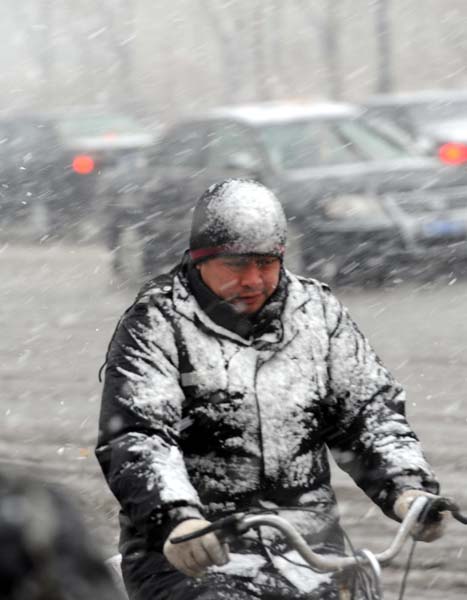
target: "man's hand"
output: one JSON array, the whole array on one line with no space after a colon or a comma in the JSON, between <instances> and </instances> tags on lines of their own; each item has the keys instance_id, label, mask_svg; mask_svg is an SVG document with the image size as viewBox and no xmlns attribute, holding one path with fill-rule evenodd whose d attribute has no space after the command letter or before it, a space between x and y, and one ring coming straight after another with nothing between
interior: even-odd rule
<instances>
[{"instance_id":1,"label":"man's hand","mask_svg":"<svg viewBox=\"0 0 467 600\"><path fill-rule=\"evenodd\" d=\"M425 523L419 523L415 525L411 532L413 537L418 541L431 542L441 537L445 531L446 523L449 513L440 511L438 520ZM397 499L393 509L396 516L402 520L406 515L413 501L418 497L422 496L432 500L439 497L435 495L421 490L414 490L404 491Z\"/></svg>"},{"instance_id":2,"label":"man's hand","mask_svg":"<svg viewBox=\"0 0 467 600\"><path fill-rule=\"evenodd\" d=\"M172 530L163 547L163 552L167 560L177 569L188 576L195 577L201 575L207 567L214 565L221 566L225 564L229 561L229 550L227 544L222 544L214 533L210 533L186 542L178 544L172 544L170 539L180 536L186 535L207 527L211 523L201 519L189 519L182 522Z\"/></svg>"}]
</instances>

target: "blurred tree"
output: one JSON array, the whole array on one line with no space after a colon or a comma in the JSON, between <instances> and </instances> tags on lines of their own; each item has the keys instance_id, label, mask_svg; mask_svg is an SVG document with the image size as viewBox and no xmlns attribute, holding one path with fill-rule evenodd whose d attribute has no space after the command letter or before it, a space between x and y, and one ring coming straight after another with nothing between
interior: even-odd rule
<instances>
[{"instance_id":1,"label":"blurred tree","mask_svg":"<svg viewBox=\"0 0 467 600\"><path fill-rule=\"evenodd\" d=\"M107 77L103 67L101 46L102 42L101 37L104 31L101 22L94 10L94 0L81 0L81 6L82 15L70 19L70 15L76 12L76 3L72 0L62 0L58 10L59 18L58 28L68 33L63 41L64 51L69 63L73 61L74 67L71 71L71 86L83 91L75 101L84 104L93 104L101 100L106 101Z\"/></svg>"},{"instance_id":2,"label":"blurred tree","mask_svg":"<svg viewBox=\"0 0 467 600\"><path fill-rule=\"evenodd\" d=\"M123 109L131 109L135 91L134 66L132 60L132 43L136 35L133 4L124 0L81 0L78 11L75 0L62 0L62 18L69 32L68 43L72 45L82 86L89 91L85 99L87 103L105 103ZM70 15L76 17L70 19Z\"/></svg>"},{"instance_id":3,"label":"blurred tree","mask_svg":"<svg viewBox=\"0 0 467 600\"><path fill-rule=\"evenodd\" d=\"M322 62L325 69L327 94L331 99L340 100L343 94L343 86L340 62L340 46L339 42L341 23L341 17L340 12L341 4L341 0L325 0L322 2L310 2L310 0L297 0L309 25L311 34L314 34L319 41L320 53Z\"/></svg>"},{"instance_id":4,"label":"blurred tree","mask_svg":"<svg viewBox=\"0 0 467 600\"><path fill-rule=\"evenodd\" d=\"M228 103L235 102L239 99L242 90L244 79L244 69L243 71L245 48L247 42L245 38L245 21L242 9L237 3L233 8L231 2L223 2L219 4L216 0L201 0L207 18L211 26L220 51L223 77L222 93L224 102Z\"/></svg>"},{"instance_id":5,"label":"blurred tree","mask_svg":"<svg viewBox=\"0 0 467 600\"><path fill-rule=\"evenodd\" d=\"M237 102L250 89L255 100L263 101L273 99L279 87L279 62L283 65L280 56L282 25L280 17L283 13L284 6L281 0L269 4L261 0L251 0L247 3L228 1L219 3L214 0L202 0L205 14L212 27L212 31L217 41L221 56L223 79L223 101L228 102Z\"/></svg>"},{"instance_id":6,"label":"blurred tree","mask_svg":"<svg viewBox=\"0 0 467 600\"><path fill-rule=\"evenodd\" d=\"M271 77L273 81L274 95L279 97L287 91L286 76L287 78L287 67L285 57L285 42L287 26L287 5L281 0L273 0L271 7L271 20L270 31L272 32L271 41L271 51L270 55L272 67Z\"/></svg>"},{"instance_id":7,"label":"blurred tree","mask_svg":"<svg viewBox=\"0 0 467 600\"><path fill-rule=\"evenodd\" d=\"M342 99L343 91L340 63L340 48L339 44L340 28L341 24L339 11L340 7L340 0L327 0L325 7L322 29L322 39L323 61L327 66L328 86L330 97L336 100Z\"/></svg>"},{"instance_id":8,"label":"blurred tree","mask_svg":"<svg viewBox=\"0 0 467 600\"><path fill-rule=\"evenodd\" d=\"M10 14L16 30L19 35L20 45L25 49L29 59L33 61L33 72L37 83L34 95L36 101L51 101L56 77L56 64L54 48L54 27L56 12L56 3L52 0L23 0L10 5Z\"/></svg>"},{"instance_id":9,"label":"blurred tree","mask_svg":"<svg viewBox=\"0 0 467 600\"><path fill-rule=\"evenodd\" d=\"M391 25L389 16L390 4L390 0L370 0L370 6L373 6L375 21L375 33L377 41L378 55L378 60L377 69L378 75L377 79L376 92L381 93L386 93L392 91L393 87L392 60L391 35Z\"/></svg>"},{"instance_id":10,"label":"blurred tree","mask_svg":"<svg viewBox=\"0 0 467 600\"><path fill-rule=\"evenodd\" d=\"M132 50L134 41L136 37L135 23L134 4L125 0L94 0L95 10L100 11L102 26L105 32L105 37L110 53L111 61L109 66L112 74L113 92L120 108L132 111L134 99L137 94L136 86L135 69Z\"/></svg>"},{"instance_id":11,"label":"blurred tree","mask_svg":"<svg viewBox=\"0 0 467 600\"><path fill-rule=\"evenodd\" d=\"M269 23L268 18L268 13L264 2L257 0L251 3L252 14L251 25L254 74L254 79L256 90L256 99L260 101L271 100L271 95L267 56L267 34Z\"/></svg>"},{"instance_id":12,"label":"blurred tree","mask_svg":"<svg viewBox=\"0 0 467 600\"><path fill-rule=\"evenodd\" d=\"M72 0L23 0L9 5L9 11L29 63L34 65L34 73L39 84L36 88L37 105L60 103L67 97L66 89L69 85L75 92L75 101L89 103L104 101L114 103L121 108L129 108L135 93L134 66L132 62L132 43L136 35L134 27L133 3L122 0L83 0L78 4Z\"/></svg>"},{"instance_id":13,"label":"blurred tree","mask_svg":"<svg viewBox=\"0 0 467 600\"><path fill-rule=\"evenodd\" d=\"M360 99L370 92L427 87L463 87L467 79L463 25L467 12L466 0L425 0L420 12L420 0L219 0L174 0L168 3L163 0L80 0L0 0L0 30L2 49L0 56L0 78L4 92L0 99L0 108L32 108L77 103L106 102L124 108L137 108L173 118L188 110L204 108L221 103L306 96Z\"/></svg>"}]
</instances>

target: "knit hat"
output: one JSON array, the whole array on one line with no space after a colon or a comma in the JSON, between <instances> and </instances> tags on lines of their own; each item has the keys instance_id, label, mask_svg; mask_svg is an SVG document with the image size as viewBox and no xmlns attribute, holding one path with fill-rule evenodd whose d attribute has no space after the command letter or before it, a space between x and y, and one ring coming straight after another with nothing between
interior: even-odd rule
<instances>
[{"instance_id":1,"label":"knit hat","mask_svg":"<svg viewBox=\"0 0 467 600\"><path fill-rule=\"evenodd\" d=\"M241 179L228 179L210 187L199 199L194 210L190 239L190 254L194 263L221 255L256 254L272 255L282 257L284 253L287 235L287 226L285 214L279 201L269 189L256 181Z\"/></svg>"}]
</instances>

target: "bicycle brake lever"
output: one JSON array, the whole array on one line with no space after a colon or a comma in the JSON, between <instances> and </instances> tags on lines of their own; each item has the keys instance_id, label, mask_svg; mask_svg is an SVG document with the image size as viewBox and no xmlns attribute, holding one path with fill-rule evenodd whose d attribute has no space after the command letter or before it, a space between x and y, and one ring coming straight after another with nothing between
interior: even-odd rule
<instances>
[{"instance_id":1,"label":"bicycle brake lever","mask_svg":"<svg viewBox=\"0 0 467 600\"><path fill-rule=\"evenodd\" d=\"M228 542L229 539L236 538L246 531L240 526L244 513L237 513L220 519L213 522L207 526L191 533L169 539L172 544L178 544L198 538L214 531L221 542Z\"/></svg>"}]
</instances>

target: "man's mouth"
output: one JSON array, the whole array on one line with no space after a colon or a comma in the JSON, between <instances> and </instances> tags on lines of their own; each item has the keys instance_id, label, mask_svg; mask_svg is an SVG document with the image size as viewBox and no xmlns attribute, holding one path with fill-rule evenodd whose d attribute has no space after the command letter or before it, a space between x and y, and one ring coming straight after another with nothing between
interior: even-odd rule
<instances>
[{"instance_id":1,"label":"man's mouth","mask_svg":"<svg viewBox=\"0 0 467 600\"><path fill-rule=\"evenodd\" d=\"M230 301L239 313L245 312L247 313L253 310L255 311L258 310L258 306L261 306L264 302L265 298L265 294L262 292L258 292L254 294L248 294L237 296Z\"/></svg>"},{"instance_id":2,"label":"man's mouth","mask_svg":"<svg viewBox=\"0 0 467 600\"><path fill-rule=\"evenodd\" d=\"M241 311L245 310L256 309L259 305L263 303L264 299L264 295L262 293L258 293L253 295L237 296L234 301L234 305Z\"/></svg>"},{"instance_id":3,"label":"man's mouth","mask_svg":"<svg viewBox=\"0 0 467 600\"><path fill-rule=\"evenodd\" d=\"M258 293L246 295L237 296L236 300L240 301L241 302L251 302L257 300L263 296L263 294L259 292Z\"/></svg>"},{"instance_id":4,"label":"man's mouth","mask_svg":"<svg viewBox=\"0 0 467 600\"><path fill-rule=\"evenodd\" d=\"M255 299L257 299L264 296L265 295L263 291L258 291L258 292L243 294L237 294L232 296L227 300L230 302L245 301Z\"/></svg>"}]
</instances>

